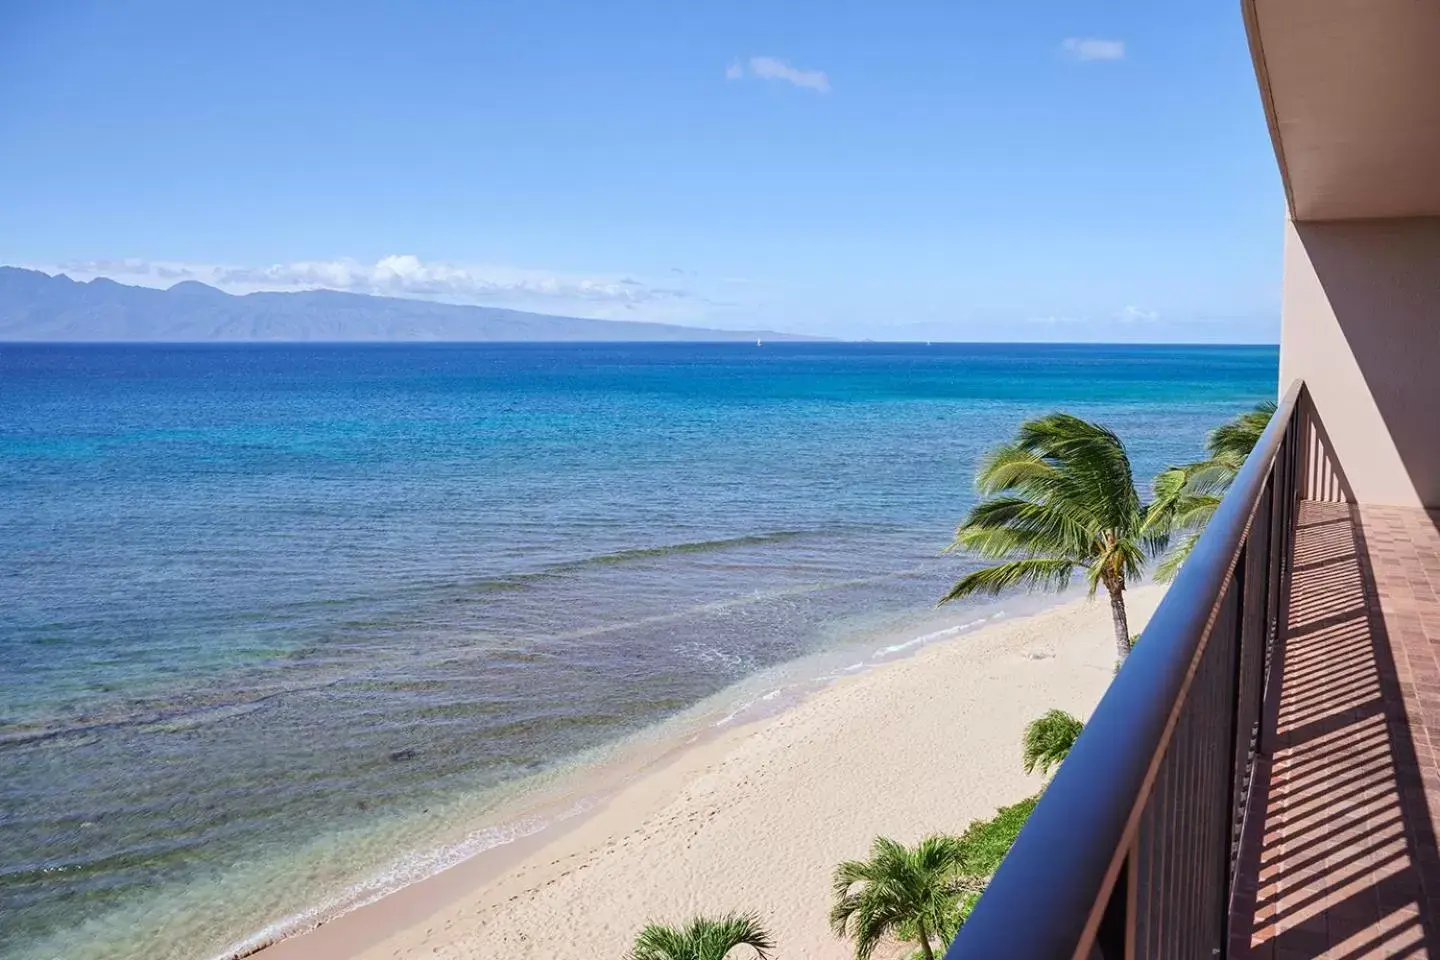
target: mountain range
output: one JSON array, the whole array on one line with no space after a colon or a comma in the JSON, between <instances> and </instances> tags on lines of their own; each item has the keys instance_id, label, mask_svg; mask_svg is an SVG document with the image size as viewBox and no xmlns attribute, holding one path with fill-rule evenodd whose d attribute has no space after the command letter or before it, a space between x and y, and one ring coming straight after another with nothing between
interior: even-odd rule
<instances>
[{"instance_id":1,"label":"mountain range","mask_svg":"<svg viewBox=\"0 0 1440 960\"><path fill-rule=\"evenodd\" d=\"M0 265L0 341L191 342L235 341L690 341L801 340L814 338L767 331L731 331L655 323L574 318L479 306L455 305L323 290L233 295L196 281L183 281L167 289L125 285L103 277L80 283L65 275Z\"/></svg>"}]
</instances>

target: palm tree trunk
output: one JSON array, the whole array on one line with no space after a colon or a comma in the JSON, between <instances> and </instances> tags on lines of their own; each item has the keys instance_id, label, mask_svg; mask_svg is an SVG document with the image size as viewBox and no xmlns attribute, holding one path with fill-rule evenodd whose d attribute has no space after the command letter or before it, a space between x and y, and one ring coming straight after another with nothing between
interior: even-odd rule
<instances>
[{"instance_id":1,"label":"palm tree trunk","mask_svg":"<svg viewBox=\"0 0 1440 960\"><path fill-rule=\"evenodd\" d=\"M925 960L934 960L934 955L929 940L928 932L923 921L917 918L916 925L922 952Z\"/></svg>"},{"instance_id":2,"label":"palm tree trunk","mask_svg":"<svg viewBox=\"0 0 1440 960\"><path fill-rule=\"evenodd\" d=\"M1108 586L1118 659L1123 662L1131 651L1131 643L1126 610L1123 595L1123 585Z\"/></svg>"}]
</instances>

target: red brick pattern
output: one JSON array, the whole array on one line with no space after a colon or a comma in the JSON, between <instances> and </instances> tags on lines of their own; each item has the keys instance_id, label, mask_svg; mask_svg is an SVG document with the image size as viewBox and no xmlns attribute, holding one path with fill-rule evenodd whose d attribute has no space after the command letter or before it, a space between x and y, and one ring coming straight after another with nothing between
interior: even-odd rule
<instances>
[{"instance_id":1,"label":"red brick pattern","mask_svg":"<svg viewBox=\"0 0 1440 960\"><path fill-rule=\"evenodd\" d=\"M1437 852L1435 812L1440 808L1440 511L1306 502L1299 512L1288 627L1281 652L1280 694L1270 763L1259 774L1234 904L1231 957L1269 960L1440 957L1440 856Z\"/></svg>"}]
</instances>

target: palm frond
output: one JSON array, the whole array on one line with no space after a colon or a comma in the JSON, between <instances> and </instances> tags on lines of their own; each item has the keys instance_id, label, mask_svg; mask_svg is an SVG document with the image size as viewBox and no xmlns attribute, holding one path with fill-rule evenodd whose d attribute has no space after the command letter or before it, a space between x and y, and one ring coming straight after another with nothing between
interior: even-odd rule
<instances>
[{"instance_id":1,"label":"palm frond","mask_svg":"<svg viewBox=\"0 0 1440 960\"><path fill-rule=\"evenodd\" d=\"M1165 470L1153 481L1154 498L1146 510L1142 531L1147 538L1160 535L1179 536L1168 548L1155 570L1156 579L1165 582L1172 580L1198 541L1201 533L1215 513L1242 465L1265 430L1276 409L1275 402L1266 401L1213 429L1207 437L1206 445L1211 459Z\"/></svg>"},{"instance_id":2,"label":"palm frond","mask_svg":"<svg viewBox=\"0 0 1440 960\"><path fill-rule=\"evenodd\" d=\"M1205 461L1187 467L1185 494L1190 497L1222 496L1232 483L1238 471L1238 465L1234 466L1222 461Z\"/></svg>"},{"instance_id":3,"label":"palm frond","mask_svg":"<svg viewBox=\"0 0 1440 960\"><path fill-rule=\"evenodd\" d=\"M1005 491L1031 489L1038 485L1043 486L1054 474L1055 468L1033 452L1021 448L1013 444L1004 444L997 447L984 457L976 472L975 483L977 490L984 495L991 495Z\"/></svg>"},{"instance_id":4,"label":"palm frond","mask_svg":"<svg viewBox=\"0 0 1440 960\"><path fill-rule=\"evenodd\" d=\"M1153 555L1168 542L1166 538L1158 538L1152 541L1123 540L1116 543L1111 553L1115 559L1115 567L1119 573L1122 584L1141 580L1144 575L1148 557ZM1153 542L1157 549L1151 550L1147 544Z\"/></svg>"},{"instance_id":5,"label":"palm frond","mask_svg":"<svg viewBox=\"0 0 1440 960\"><path fill-rule=\"evenodd\" d=\"M1205 527L1220 505L1222 497L1206 495L1189 498L1178 505L1172 523L1172 532L1195 531Z\"/></svg>"},{"instance_id":6,"label":"palm frond","mask_svg":"<svg viewBox=\"0 0 1440 960\"><path fill-rule=\"evenodd\" d=\"M973 572L961 578L939 602L943 604L966 596L979 595L995 596L1009 589L1019 587L1061 590L1071 582L1076 565L1073 561L1063 559L1029 558L1000 564Z\"/></svg>"},{"instance_id":7,"label":"palm frond","mask_svg":"<svg viewBox=\"0 0 1440 960\"><path fill-rule=\"evenodd\" d=\"M683 932L672 927L658 924L650 924L643 928L637 936L631 954L632 960L680 960L694 955L694 946Z\"/></svg>"},{"instance_id":8,"label":"palm frond","mask_svg":"<svg viewBox=\"0 0 1440 960\"><path fill-rule=\"evenodd\" d=\"M649 924L637 935L631 955L632 960L723 960L736 947L749 946L757 957L765 960L774 948L774 942L756 915L731 913L717 918L697 917L681 929L660 924Z\"/></svg>"},{"instance_id":9,"label":"palm frond","mask_svg":"<svg viewBox=\"0 0 1440 960\"><path fill-rule=\"evenodd\" d=\"M1212 460L1233 463L1237 469L1254 447L1277 409L1275 401L1265 401L1212 430L1207 439L1206 445Z\"/></svg>"},{"instance_id":10,"label":"palm frond","mask_svg":"<svg viewBox=\"0 0 1440 960\"><path fill-rule=\"evenodd\" d=\"M1142 534L1154 532L1168 532L1173 526L1173 520L1177 507L1184 496L1192 466L1170 467L1158 474L1152 482L1153 498L1146 510L1141 530Z\"/></svg>"},{"instance_id":11,"label":"palm frond","mask_svg":"<svg viewBox=\"0 0 1440 960\"><path fill-rule=\"evenodd\" d=\"M1027 724L1022 741L1024 770L1030 774L1038 768L1042 774L1046 774L1065 759L1084 728L1083 721L1062 710L1054 709Z\"/></svg>"},{"instance_id":12,"label":"palm frond","mask_svg":"<svg viewBox=\"0 0 1440 960\"><path fill-rule=\"evenodd\" d=\"M1167 583L1173 580L1199 540L1203 533L1202 529L1187 534L1174 544L1157 565L1154 574L1156 580Z\"/></svg>"},{"instance_id":13,"label":"palm frond","mask_svg":"<svg viewBox=\"0 0 1440 960\"><path fill-rule=\"evenodd\" d=\"M1145 535L1176 532L1195 522L1196 511L1213 510L1233 480L1234 473L1223 465L1207 461L1177 467L1171 467L1157 475L1152 484L1154 497L1146 509L1141 532ZM1207 515L1199 521L1209 520Z\"/></svg>"},{"instance_id":14,"label":"palm frond","mask_svg":"<svg viewBox=\"0 0 1440 960\"><path fill-rule=\"evenodd\" d=\"M874 839L869 860L844 862L836 868L832 885L834 899L830 915L831 928L839 936L851 938L857 960L867 960L886 938L929 941L933 937L948 938L951 917L956 916L960 899L983 882L960 874L966 860L964 845L955 837L931 836L910 848L884 837Z\"/></svg>"},{"instance_id":15,"label":"palm frond","mask_svg":"<svg viewBox=\"0 0 1440 960\"><path fill-rule=\"evenodd\" d=\"M1138 523L1139 499L1134 486L1132 469L1123 444L1112 430L1069 414L1057 413L1022 423L1018 433L1016 445L1056 465L1062 479L1057 493L1085 507L1099 525L1128 533L1131 525Z\"/></svg>"},{"instance_id":16,"label":"palm frond","mask_svg":"<svg viewBox=\"0 0 1440 960\"><path fill-rule=\"evenodd\" d=\"M995 496L976 505L956 532L949 550L968 549L994 559L1015 556L1059 556L1083 561L1096 551L1096 539L1083 512L1066 502L1036 501L1014 496Z\"/></svg>"}]
</instances>

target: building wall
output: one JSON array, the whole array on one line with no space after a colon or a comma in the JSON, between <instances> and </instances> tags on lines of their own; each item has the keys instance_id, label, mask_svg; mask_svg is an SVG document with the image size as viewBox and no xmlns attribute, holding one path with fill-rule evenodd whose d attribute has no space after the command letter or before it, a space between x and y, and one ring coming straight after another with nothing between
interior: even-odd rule
<instances>
[{"instance_id":1,"label":"building wall","mask_svg":"<svg viewBox=\"0 0 1440 960\"><path fill-rule=\"evenodd\" d=\"M1280 364L1282 391L1298 376L1307 382L1317 416L1348 488L1359 502L1440 507L1440 217L1381 220L1287 223Z\"/></svg>"}]
</instances>

